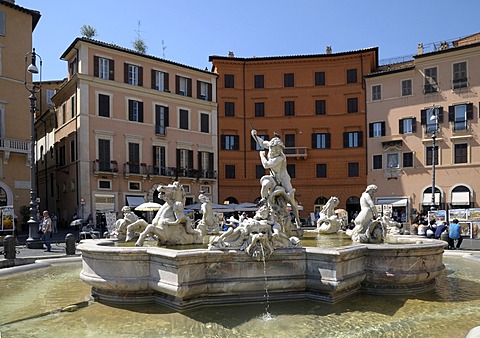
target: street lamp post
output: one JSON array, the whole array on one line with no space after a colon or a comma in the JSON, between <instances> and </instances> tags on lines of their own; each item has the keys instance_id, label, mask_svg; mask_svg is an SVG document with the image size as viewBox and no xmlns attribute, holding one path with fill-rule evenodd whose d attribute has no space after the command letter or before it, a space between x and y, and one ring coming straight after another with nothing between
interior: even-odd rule
<instances>
[{"instance_id":1,"label":"street lamp post","mask_svg":"<svg viewBox=\"0 0 480 338\"><path fill-rule=\"evenodd\" d=\"M36 169L35 146L35 130L34 126L35 118L35 114L37 110L36 103L37 98L36 98L35 94L40 92L41 86L41 77L42 59L34 50L31 52L27 52L25 56L25 77L24 82L25 88L29 91L30 111L31 116L30 131L30 183L31 187L30 192L30 218L27 223L29 227L29 236L27 240L27 247L33 249L42 248L43 244L40 240L40 236L38 232L37 205L36 180ZM38 73L40 80L36 85L33 80L27 81L28 74L33 75ZM36 59L40 58L40 70L36 65ZM27 68L28 58L31 57L31 63Z\"/></svg>"},{"instance_id":2,"label":"street lamp post","mask_svg":"<svg viewBox=\"0 0 480 338\"><path fill-rule=\"evenodd\" d=\"M435 122L434 123L434 128L432 134L432 184L431 191L432 189L431 202L431 209L432 211L436 209L435 189L436 161L436 138L438 130L438 108L434 106L434 107L431 108L431 115L430 120Z\"/></svg>"}]
</instances>

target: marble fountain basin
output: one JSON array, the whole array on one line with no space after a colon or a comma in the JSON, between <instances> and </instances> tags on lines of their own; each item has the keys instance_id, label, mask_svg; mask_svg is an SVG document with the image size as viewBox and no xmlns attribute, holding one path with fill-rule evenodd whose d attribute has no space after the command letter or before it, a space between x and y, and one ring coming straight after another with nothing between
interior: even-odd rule
<instances>
[{"instance_id":1,"label":"marble fountain basin","mask_svg":"<svg viewBox=\"0 0 480 338\"><path fill-rule=\"evenodd\" d=\"M265 301L267 290L269 300L311 299L329 303L336 303L358 292L390 294L404 294L427 291L434 288L436 278L445 269L442 257L447 242L413 236L391 236L386 244L355 244L334 248L304 247L288 249L278 249L264 262L255 260L243 251L231 250L190 249L182 250L159 247L120 247L110 240L83 240L78 247L82 254L83 267L80 276L83 281L92 287L92 296L98 301L106 303L144 303L155 302L180 310L206 305Z\"/></svg>"}]
</instances>

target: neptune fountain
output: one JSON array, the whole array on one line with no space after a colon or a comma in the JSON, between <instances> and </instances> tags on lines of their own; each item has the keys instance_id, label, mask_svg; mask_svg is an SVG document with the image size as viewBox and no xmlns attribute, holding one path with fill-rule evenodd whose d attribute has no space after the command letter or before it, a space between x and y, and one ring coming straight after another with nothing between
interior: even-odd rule
<instances>
[{"instance_id":1,"label":"neptune fountain","mask_svg":"<svg viewBox=\"0 0 480 338\"><path fill-rule=\"evenodd\" d=\"M300 227L297 203L287 170L283 142L276 136L270 140L261 140L253 129L251 134L262 150L259 152L261 163L270 173L261 178L261 199L255 216L219 235L208 235L211 222L207 199L203 198L203 219L196 228L190 219L184 215L185 194L179 182L158 186L159 195L165 202L151 223L137 231L129 231L125 239L132 240L138 236L134 247L117 245L120 241L114 238L82 241L78 247L82 254L83 267L80 278L90 286L93 297L101 302L116 303L142 303L155 302L179 310L212 304L230 304L265 301L266 283L270 300L305 299L335 303L359 292L393 294L405 294L433 289L437 278L445 268L442 259L445 242L412 236L388 235L386 220L377 215L371 198L377 187L369 184L361 199L361 211L355 220L355 227L350 234L352 245L331 248L303 247L300 242L304 232ZM323 223L338 226L344 222L325 210L325 215L318 229L326 228ZM197 248L178 249L178 245L197 244ZM338 198L330 202L331 210L338 204ZM207 248L199 243L209 243ZM147 242L155 244L146 246Z\"/></svg>"}]
</instances>

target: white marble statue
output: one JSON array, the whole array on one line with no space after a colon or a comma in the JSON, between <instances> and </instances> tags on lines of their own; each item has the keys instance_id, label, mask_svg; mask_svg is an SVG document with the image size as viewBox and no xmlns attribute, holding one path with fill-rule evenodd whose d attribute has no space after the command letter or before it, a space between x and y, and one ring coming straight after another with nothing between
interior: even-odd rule
<instances>
[{"instance_id":1,"label":"white marble statue","mask_svg":"<svg viewBox=\"0 0 480 338\"><path fill-rule=\"evenodd\" d=\"M355 226L353 230L347 231L347 235L351 236L353 242L362 243L383 243L385 239L385 228L381 219L378 215L373 199L374 194L376 193L378 189L376 185L369 185L360 197L360 205L361 209L358 215L354 220Z\"/></svg>"},{"instance_id":2,"label":"white marble statue","mask_svg":"<svg viewBox=\"0 0 480 338\"><path fill-rule=\"evenodd\" d=\"M202 214L202 218L198 224L197 228L201 231L203 235L210 234L218 234L219 228L217 224L217 220L213 211L213 207L212 203L208 197L202 193L198 197L199 201L202 203L200 211Z\"/></svg>"},{"instance_id":3,"label":"white marble statue","mask_svg":"<svg viewBox=\"0 0 480 338\"><path fill-rule=\"evenodd\" d=\"M324 234L333 234L338 232L342 227L346 225L343 218L338 216L335 210L339 203L339 199L333 195L323 207L319 213L319 217L317 221L317 232Z\"/></svg>"},{"instance_id":4,"label":"white marble statue","mask_svg":"<svg viewBox=\"0 0 480 338\"><path fill-rule=\"evenodd\" d=\"M139 217L133 212L129 206L124 206L121 210L123 214L123 218L116 220L113 232L108 236L114 237L118 238L117 239L122 241L126 239L127 233L127 227L131 224L136 223L139 219Z\"/></svg>"},{"instance_id":5,"label":"white marble statue","mask_svg":"<svg viewBox=\"0 0 480 338\"><path fill-rule=\"evenodd\" d=\"M383 226L385 227L387 235L400 235L401 233L402 225L401 223L396 221L391 218L391 211L389 210L385 210L384 214L381 219L382 219Z\"/></svg>"},{"instance_id":6,"label":"white marble statue","mask_svg":"<svg viewBox=\"0 0 480 338\"><path fill-rule=\"evenodd\" d=\"M184 214L185 194L182 186L177 180L171 184L158 186L157 190L159 194L159 198L166 201L158 211L155 217L152 221L140 235L135 245L138 246L143 246L145 239L148 235L157 237L158 244L165 245L175 245L198 244L203 242L203 237L201 231L192 227L192 222L187 215Z\"/></svg>"}]
</instances>

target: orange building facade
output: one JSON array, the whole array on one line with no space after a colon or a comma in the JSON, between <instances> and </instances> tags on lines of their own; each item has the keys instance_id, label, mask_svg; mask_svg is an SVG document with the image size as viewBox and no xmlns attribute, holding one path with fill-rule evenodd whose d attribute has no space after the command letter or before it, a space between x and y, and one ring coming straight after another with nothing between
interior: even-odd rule
<instances>
[{"instance_id":1,"label":"orange building facade","mask_svg":"<svg viewBox=\"0 0 480 338\"><path fill-rule=\"evenodd\" d=\"M271 139L276 132L284 142L292 184L296 191L296 199L303 208L300 216L304 218L316 210L332 196L340 198L340 208L344 208L352 214L359 209L359 197L367 184L365 131L366 119L365 96L363 77L378 66L378 48L371 48L352 52L333 53L327 49L327 54L272 57L239 58L230 53L229 57L209 56L213 66L212 71L219 74L217 83L219 155L218 174L219 190L219 202L257 202L260 196L259 178L267 173L260 164L259 152L251 136L251 128L256 129L259 136Z\"/></svg>"}]
</instances>

